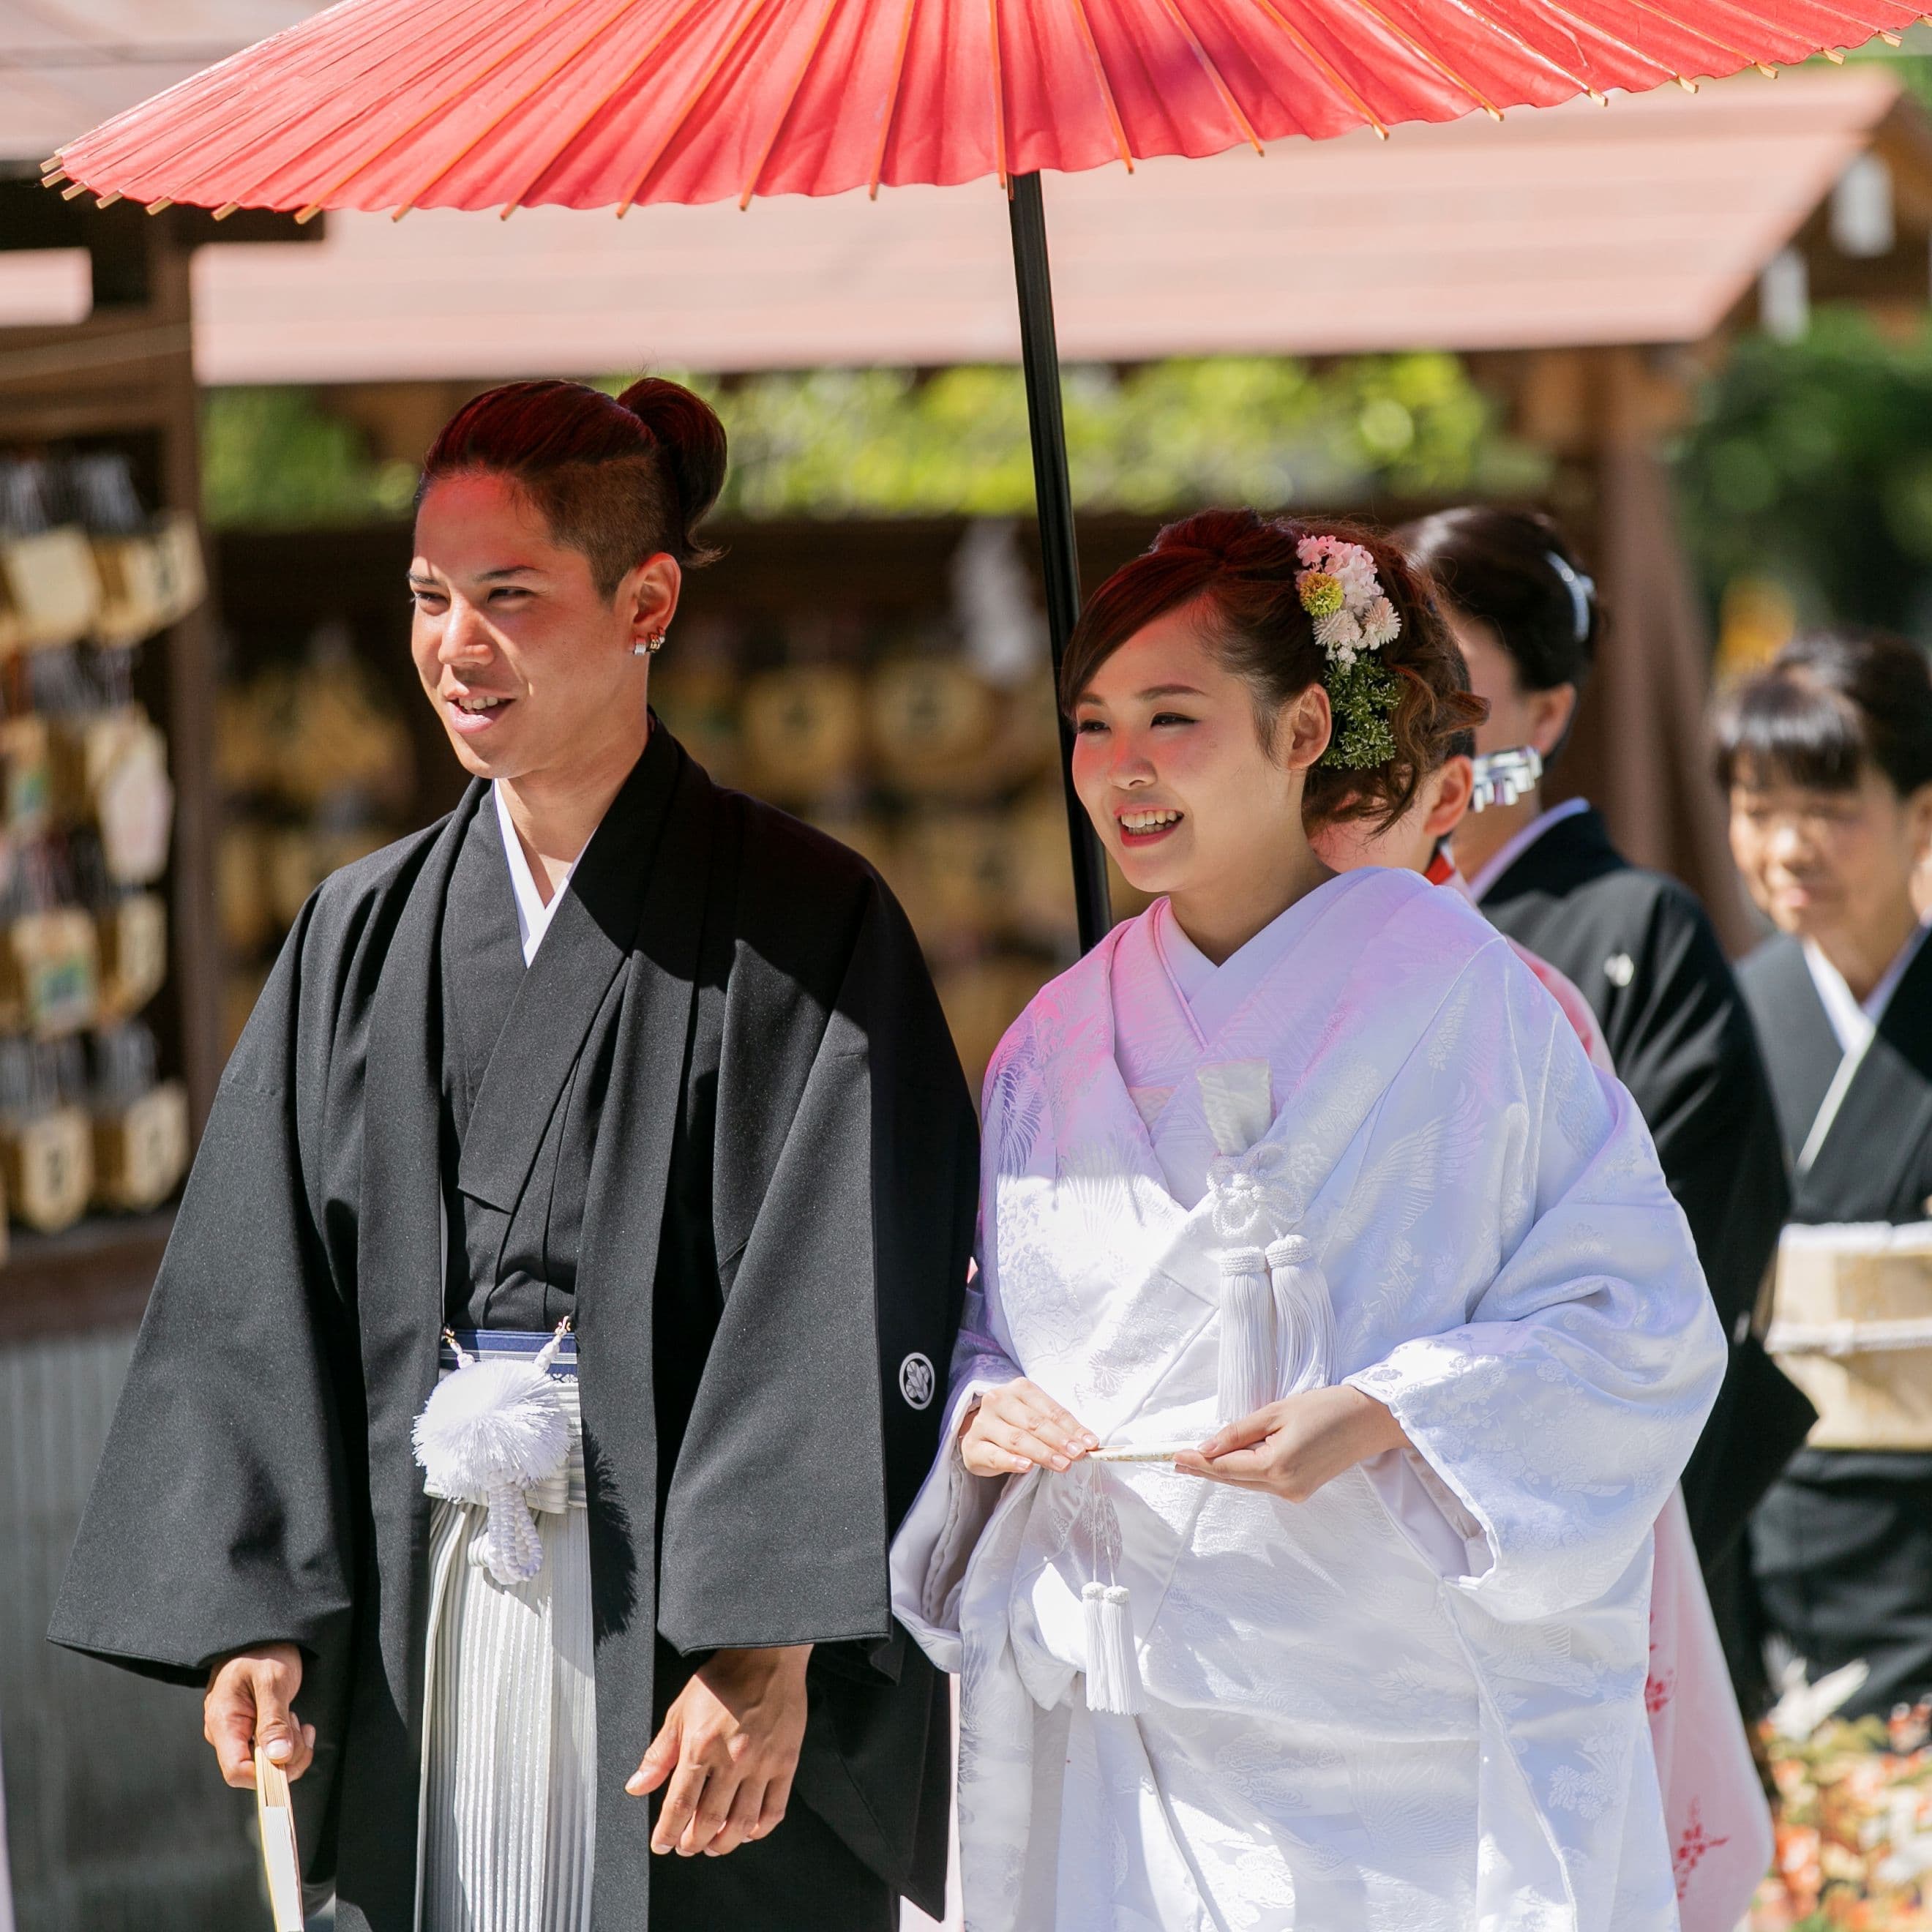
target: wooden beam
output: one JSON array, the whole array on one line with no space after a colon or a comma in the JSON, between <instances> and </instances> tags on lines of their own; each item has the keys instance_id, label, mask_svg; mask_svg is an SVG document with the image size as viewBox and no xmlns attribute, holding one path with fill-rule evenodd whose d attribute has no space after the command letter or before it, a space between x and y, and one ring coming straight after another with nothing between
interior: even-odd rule
<instances>
[{"instance_id":1,"label":"wooden beam","mask_svg":"<svg viewBox=\"0 0 1932 1932\"><path fill-rule=\"evenodd\" d=\"M128 1219L96 1217L58 1236L40 1236L16 1231L6 1262L0 1269L0 1346L110 1328L132 1328L142 1317L172 1222L174 1210Z\"/></svg>"},{"instance_id":2,"label":"wooden beam","mask_svg":"<svg viewBox=\"0 0 1932 1932\"><path fill-rule=\"evenodd\" d=\"M209 244L250 244L266 242L312 243L323 238L327 218L298 226L291 214L244 208L218 224L210 210L178 206L150 217L140 204L124 201L103 211L87 196L66 201L58 190L43 188L37 178L0 178L0 250L89 246L101 235L136 232L160 226L176 248L189 250Z\"/></svg>"},{"instance_id":3,"label":"wooden beam","mask_svg":"<svg viewBox=\"0 0 1932 1932\"><path fill-rule=\"evenodd\" d=\"M172 992L178 1027L178 1058L188 1092L192 1138L197 1143L214 1096L224 1056L221 1024L222 949L215 915L214 854L218 804L215 782L215 629L219 592L211 546L203 543L208 555L208 596L166 634L166 734L176 799L171 906ZM199 398L190 350L172 362L164 388L166 402L161 445L160 486L164 506L200 518ZM164 228L152 243L152 272L158 309L186 326L190 313L190 250Z\"/></svg>"}]
</instances>

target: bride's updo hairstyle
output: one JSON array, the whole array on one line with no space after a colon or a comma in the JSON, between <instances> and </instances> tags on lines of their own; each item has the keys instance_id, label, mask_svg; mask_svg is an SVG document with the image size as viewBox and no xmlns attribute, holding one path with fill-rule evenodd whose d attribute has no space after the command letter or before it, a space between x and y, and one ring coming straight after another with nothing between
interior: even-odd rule
<instances>
[{"instance_id":1,"label":"bride's updo hairstyle","mask_svg":"<svg viewBox=\"0 0 1932 1932\"><path fill-rule=\"evenodd\" d=\"M718 554L697 539L694 530L715 502L726 476L727 444L724 427L711 406L686 387L652 376L634 382L616 398L581 382L554 380L520 381L490 389L466 404L442 430L425 457L417 502L436 482L463 474L484 473L504 477L542 514L555 540L586 555L599 595L608 600L626 573L650 556L666 553L686 569L712 562Z\"/></svg>"},{"instance_id":2,"label":"bride's updo hairstyle","mask_svg":"<svg viewBox=\"0 0 1932 1932\"><path fill-rule=\"evenodd\" d=\"M1304 540L1322 537L1362 547L1372 560L1379 584L1400 622L1398 636L1372 654L1400 686L1387 722L1394 753L1376 764L1344 764L1327 754L1306 773L1304 819L1311 832L1329 824L1372 818L1385 826L1406 811L1421 780L1454 750L1458 737L1487 715L1485 704L1470 693L1459 653L1424 580L1397 549L1376 535L1341 522L1264 518L1250 509L1203 512L1165 527L1148 551L1113 573L1085 605L1064 659L1058 698L1067 716L1107 658L1149 623L1186 606L1196 614L1204 638L1252 692L1258 734L1270 753L1282 706L1330 672L1297 581L1306 568L1299 552Z\"/></svg>"}]
</instances>

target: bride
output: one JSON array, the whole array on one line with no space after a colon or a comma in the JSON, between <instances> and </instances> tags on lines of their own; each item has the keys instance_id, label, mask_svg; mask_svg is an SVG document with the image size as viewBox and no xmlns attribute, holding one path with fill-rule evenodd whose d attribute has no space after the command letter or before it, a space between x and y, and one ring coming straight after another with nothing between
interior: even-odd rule
<instances>
[{"instance_id":1,"label":"bride","mask_svg":"<svg viewBox=\"0 0 1932 1932\"><path fill-rule=\"evenodd\" d=\"M1724 1349L1684 1226L1628 1094L1592 1069L1561 1010L1478 914L1406 871L1329 872L1304 830L1360 814L1392 822L1477 708L1432 669L1452 645L1418 580L1392 548L1340 528L1216 511L1173 526L1099 591L1076 632L1063 675L1079 792L1111 854L1136 886L1162 896L1030 1003L988 1072L979 1270L953 1367L944 1450L895 1546L894 1608L937 1663L962 1676L959 1817L966 1921L972 1932L1651 1932L1677 1924L1672 1862L1644 1722L1652 1528L1715 1395Z\"/></svg>"}]
</instances>

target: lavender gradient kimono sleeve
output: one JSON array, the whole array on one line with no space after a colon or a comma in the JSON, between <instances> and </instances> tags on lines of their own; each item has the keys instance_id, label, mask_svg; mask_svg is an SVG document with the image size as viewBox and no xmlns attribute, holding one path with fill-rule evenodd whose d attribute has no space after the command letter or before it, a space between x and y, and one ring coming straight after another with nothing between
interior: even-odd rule
<instances>
[{"instance_id":1,"label":"lavender gradient kimono sleeve","mask_svg":"<svg viewBox=\"0 0 1932 1932\"><path fill-rule=\"evenodd\" d=\"M1400 1118L1455 1112L1473 1078L1490 1090L1480 1128L1491 1140L1481 1171L1494 1198L1495 1273L1474 1294L1464 1325L1400 1342L1384 1360L1347 1379L1391 1408L1426 1468L1473 1520L1470 1570L1444 1580L1498 1618L1546 1618L1592 1601L1610 1588L1640 1554L1696 1441L1724 1372L1724 1343L1682 1213L1667 1189L1642 1120L1621 1084L1593 1069L1558 1009L1513 959L1507 972L1472 974L1396 1083Z\"/></svg>"}]
</instances>

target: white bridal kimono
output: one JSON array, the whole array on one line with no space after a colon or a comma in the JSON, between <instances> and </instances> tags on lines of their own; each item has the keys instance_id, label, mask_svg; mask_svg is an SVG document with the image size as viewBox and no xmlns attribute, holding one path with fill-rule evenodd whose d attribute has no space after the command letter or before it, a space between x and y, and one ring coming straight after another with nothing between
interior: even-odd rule
<instances>
[{"instance_id":1,"label":"white bridal kimono","mask_svg":"<svg viewBox=\"0 0 1932 1932\"><path fill-rule=\"evenodd\" d=\"M1717 1392L1725 1348L1683 1221L1627 1094L1592 1068L1563 1014L1479 914L1412 874L1370 868L1324 884L1217 969L1188 946L1162 902L1037 995L1005 1040L987 1077L980 1269L954 1365L945 1448L895 1546L895 1610L937 1662L963 1676L958 1825L968 1932L1654 1932L1678 1923L1672 1860L1644 1720L1653 1528ZM1199 1480L1160 1462L1082 1464L999 1483L967 1477L951 1444L963 1406L984 1388L1028 1375L1111 1445L1199 1442L1216 1425L1224 1298L1272 1246L1282 1385L1348 1379L1391 1408L1414 1447L1348 1472L1303 1504ZM1088 1635L1098 1597L1122 1603L1132 1642L1102 1646L1139 1681L1124 1715L1096 1684ZM1334 1326L1312 1353L1290 1308L1327 1301Z\"/></svg>"}]
</instances>

